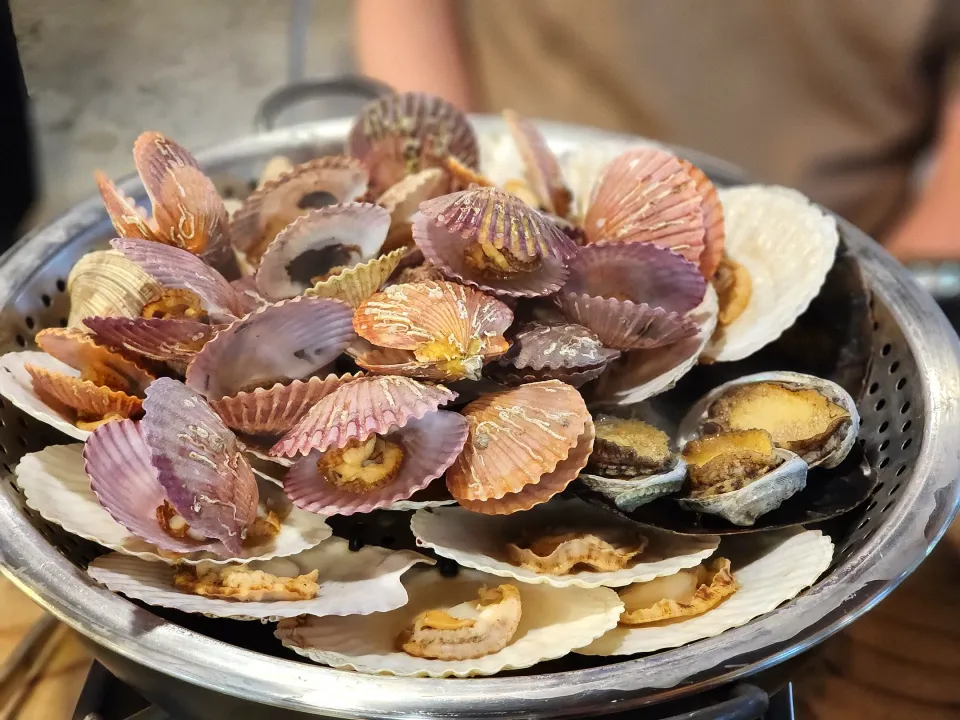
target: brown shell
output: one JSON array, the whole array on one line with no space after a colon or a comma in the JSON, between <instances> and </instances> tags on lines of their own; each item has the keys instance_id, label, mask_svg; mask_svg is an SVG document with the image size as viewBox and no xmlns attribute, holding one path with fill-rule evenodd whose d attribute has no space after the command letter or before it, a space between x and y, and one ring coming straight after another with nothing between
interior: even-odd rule
<instances>
[{"instance_id":1,"label":"brown shell","mask_svg":"<svg viewBox=\"0 0 960 720\"><path fill-rule=\"evenodd\" d=\"M451 156L446 159L446 167L451 174L455 186L466 189L472 186L479 187L493 187L496 185L493 181L482 175L479 171L469 167L460 162L457 158Z\"/></svg>"},{"instance_id":2,"label":"brown shell","mask_svg":"<svg viewBox=\"0 0 960 720\"><path fill-rule=\"evenodd\" d=\"M80 421L94 421L108 417L123 418L137 417L142 411L142 402L139 398L72 376L66 375L40 367L28 364L24 367L31 376L35 390L42 398L52 398L58 403L75 411Z\"/></svg>"},{"instance_id":3,"label":"brown shell","mask_svg":"<svg viewBox=\"0 0 960 720\"><path fill-rule=\"evenodd\" d=\"M356 159L343 156L327 156L298 165L258 188L245 199L242 207L235 212L230 223L231 240L236 248L244 253L251 264L256 266L267 247L281 230L309 210L323 206L313 200L330 200L322 205L347 203L363 196L366 192L368 175L365 166Z\"/></svg>"},{"instance_id":4,"label":"brown shell","mask_svg":"<svg viewBox=\"0 0 960 720\"><path fill-rule=\"evenodd\" d=\"M482 397L466 406L462 412L470 424L470 434L463 452L447 473L447 485L452 495L459 500L485 501L502 498L509 493L518 493L527 486L540 483L544 476L554 471L576 446L591 417L582 398L574 388L561 382L552 380L527 385Z\"/></svg>"},{"instance_id":5,"label":"brown shell","mask_svg":"<svg viewBox=\"0 0 960 720\"><path fill-rule=\"evenodd\" d=\"M156 377L127 357L100 344L89 334L79 329L65 328L49 328L39 332L35 338L39 347L53 357L80 371L84 378L118 391L122 391L131 395L142 395L146 388Z\"/></svg>"},{"instance_id":6,"label":"brown shell","mask_svg":"<svg viewBox=\"0 0 960 720\"><path fill-rule=\"evenodd\" d=\"M156 241L160 241L155 231L155 226L145 211L138 207L132 199L124 194L122 190L100 171L95 171L95 180L107 213L115 230L120 237L133 238Z\"/></svg>"}]
</instances>

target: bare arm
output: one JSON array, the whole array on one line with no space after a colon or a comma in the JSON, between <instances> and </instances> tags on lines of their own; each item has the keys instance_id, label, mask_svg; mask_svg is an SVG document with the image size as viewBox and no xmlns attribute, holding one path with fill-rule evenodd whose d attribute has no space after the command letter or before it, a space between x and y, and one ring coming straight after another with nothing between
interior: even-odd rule
<instances>
[{"instance_id":1,"label":"bare arm","mask_svg":"<svg viewBox=\"0 0 960 720\"><path fill-rule=\"evenodd\" d=\"M940 131L934 158L934 165L920 197L901 224L891 235L886 247L902 261L915 260L960 260L960 171L960 95L955 94L944 110Z\"/></svg>"},{"instance_id":2,"label":"bare arm","mask_svg":"<svg viewBox=\"0 0 960 720\"><path fill-rule=\"evenodd\" d=\"M454 0L355 0L355 44L358 66L361 73L383 81L400 91L423 91L443 97L464 110L472 109L469 82L460 41Z\"/></svg>"}]
</instances>

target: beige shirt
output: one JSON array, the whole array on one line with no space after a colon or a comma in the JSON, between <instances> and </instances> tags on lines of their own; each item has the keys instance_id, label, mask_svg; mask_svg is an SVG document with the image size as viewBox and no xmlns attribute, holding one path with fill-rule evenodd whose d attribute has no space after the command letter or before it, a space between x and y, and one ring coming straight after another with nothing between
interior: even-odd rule
<instances>
[{"instance_id":1,"label":"beige shirt","mask_svg":"<svg viewBox=\"0 0 960 720\"><path fill-rule=\"evenodd\" d=\"M704 151L744 166L757 180L795 186L877 236L890 227L910 199L910 181L915 161L929 142L943 96L960 53L960 0L463 0L462 7L466 50L485 109L495 111L508 107L529 115L636 133Z\"/></svg>"}]
</instances>

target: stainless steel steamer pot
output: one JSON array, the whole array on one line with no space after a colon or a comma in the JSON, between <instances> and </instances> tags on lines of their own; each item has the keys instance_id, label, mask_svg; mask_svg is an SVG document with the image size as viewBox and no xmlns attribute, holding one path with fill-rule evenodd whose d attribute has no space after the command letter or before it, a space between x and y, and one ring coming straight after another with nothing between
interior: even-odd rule
<instances>
[{"instance_id":1,"label":"stainless steel steamer pot","mask_svg":"<svg viewBox=\"0 0 960 720\"><path fill-rule=\"evenodd\" d=\"M882 483L845 537L836 537L837 553L831 571L809 592L746 626L693 644L649 656L548 673L535 667L525 673L485 679L453 680L409 679L361 675L276 657L216 640L161 617L92 583L82 569L100 550L46 522L26 508L10 473L24 453L68 440L4 402L0 406L0 570L41 605L90 640L94 653L111 672L140 690L150 701L192 717L304 717L312 715L357 718L442 717L567 717L621 711L706 690L763 671L807 649L846 626L878 602L923 560L955 515L960 499L960 352L957 337L934 302L889 255L856 228L841 220L842 234L858 256L874 296L873 364L860 407L863 421L861 437ZM113 235L99 198L91 198L25 238L0 259L0 351L31 347L37 330L64 323L69 309L64 280L77 258ZM350 122L344 119L276 130L231 141L198 155L202 165L212 174L253 179L268 158L279 153L299 159L338 151ZM634 142L630 138L567 125L544 123L541 127L556 150L593 142ZM743 180L733 167L713 159L680 150L722 185ZM480 133L504 132L499 118L475 117ZM135 177L122 182L123 190L141 199L144 191Z\"/></svg>"}]
</instances>

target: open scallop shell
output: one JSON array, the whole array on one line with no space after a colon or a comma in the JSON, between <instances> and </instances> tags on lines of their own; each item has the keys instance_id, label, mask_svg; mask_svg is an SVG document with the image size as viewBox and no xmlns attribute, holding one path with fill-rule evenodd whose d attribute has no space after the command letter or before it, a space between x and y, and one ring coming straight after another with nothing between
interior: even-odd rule
<instances>
[{"instance_id":1,"label":"open scallop shell","mask_svg":"<svg viewBox=\"0 0 960 720\"><path fill-rule=\"evenodd\" d=\"M349 154L363 161L371 171L370 187L374 195L379 195L405 177L432 167L443 167L447 157L451 155L470 168L477 168L479 151L476 135L466 115L450 103L438 97L422 93L408 92L383 96L364 107L350 129L346 143Z\"/></svg>"},{"instance_id":2,"label":"open scallop shell","mask_svg":"<svg viewBox=\"0 0 960 720\"><path fill-rule=\"evenodd\" d=\"M566 489L585 466L593 450L595 438L595 428L592 420L588 420L583 432L578 438L575 446L554 470L541 476L538 482L525 484L519 491L506 493L502 497L483 500L458 499L459 504L467 510L477 513L496 515L504 515L524 511L546 502Z\"/></svg>"},{"instance_id":3,"label":"open scallop shell","mask_svg":"<svg viewBox=\"0 0 960 720\"><path fill-rule=\"evenodd\" d=\"M317 463L322 453L315 451L295 464L283 479L284 490L295 505L302 509L326 515L345 515L370 512L375 509L389 507L423 489L444 472L461 452L467 436L467 421L456 413L438 411L408 422L387 437L400 444L404 453L403 461L396 477L384 486L362 494L345 491L326 481L317 471Z\"/></svg>"},{"instance_id":4,"label":"open scallop shell","mask_svg":"<svg viewBox=\"0 0 960 720\"><path fill-rule=\"evenodd\" d=\"M358 334L378 347L412 351L406 362L420 361L434 370L432 376L441 379L479 379L483 363L505 352L509 345L502 335L513 321L513 313L506 304L474 289L453 283L428 281L424 282L391 286L363 303L355 313L353 323Z\"/></svg>"},{"instance_id":5,"label":"open scallop shell","mask_svg":"<svg viewBox=\"0 0 960 720\"><path fill-rule=\"evenodd\" d=\"M407 176L385 191L377 200L378 204L390 213L390 229L386 240L381 248L381 253L391 252L396 249L414 247L411 222L419 207L420 203L438 196L450 182L447 174L441 168L429 168L418 173ZM454 159L448 157L448 162Z\"/></svg>"},{"instance_id":6,"label":"open scallop shell","mask_svg":"<svg viewBox=\"0 0 960 720\"><path fill-rule=\"evenodd\" d=\"M684 417L678 428L679 443L684 444L698 435L703 423L707 421L710 407L726 393L736 388L757 383L774 383L790 389L811 389L844 409L849 415L849 420L842 423L823 446L800 453L800 457L811 467L834 468L844 460L855 444L859 431L860 417L853 397L837 384L827 380L806 374L781 371L754 374L742 377L719 386L697 401Z\"/></svg>"},{"instance_id":7,"label":"open scallop shell","mask_svg":"<svg viewBox=\"0 0 960 720\"><path fill-rule=\"evenodd\" d=\"M218 399L239 393L307 377L320 370L335 360L354 338L351 308L344 303L324 298L299 297L262 307L218 333L194 358L187 371L186 381L189 386L210 399Z\"/></svg>"},{"instance_id":8,"label":"open scallop shell","mask_svg":"<svg viewBox=\"0 0 960 720\"><path fill-rule=\"evenodd\" d=\"M98 342L89 334L79 329L65 328L47 328L37 333L35 339L41 350L76 369L90 374L97 384L109 386L111 389L123 391L131 395L141 396L146 388L154 379L154 375L127 357Z\"/></svg>"},{"instance_id":9,"label":"open scallop shell","mask_svg":"<svg viewBox=\"0 0 960 720\"><path fill-rule=\"evenodd\" d=\"M269 388L257 388L250 392L240 392L235 395L210 401L211 406L230 428L247 435L262 436L278 436L289 431L315 404L345 383L358 378L360 374L328 375L324 377L314 376L304 380L297 379L285 384L278 383Z\"/></svg>"},{"instance_id":10,"label":"open scallop shell","mask_svg":"<svg viewBox=\"0 0 960 720\"><path fill-rule=\"evenodd\" d=\"M726 229L725 251L733 260L746 268L751 278L752 291L748 306L738 318L718 332L704 354L715 361L731 361L743 359L775 340L796 321L818 294L834 261L839 241L836 220L794 189L751 185L720 190Z\"/></svg>"},{"instance_id":11,"label":"open scallop shell","mask_svg":"<svg viewBox=\"0 0 960 720\"><path fill-rule=\"evenodd\" d=\"M669 470L659 473L621 478L611 478L582 472L578 479L587 487L611 499L621 511L630 512L641 506L661 497L679 492L682 488L686 477L686 464L678 458Z\"/></svg>"},{"instance_id":12,"label":"open scallop shell","mask_svg":"<svg viewBox=\"0 0 960 720\"><path fill-rule=\"evenodd\" d=\"M76 414L68 407L48 396L41 397L36 391L32 377L26 366L39 368L58 375L75 377L79 382L79 372L44 352L30 351L6 353L0 357L0 393L16 407L36 419L53 427L71 437L82 441L89 437L90 431L78 428L75 424Z\"/></svg>"},{"instance_id":13,"label":"open scallop shell","mask_svg":"<svg viewBox=\"0 0 960 720\"><path fill-rule=\"evenodd\" d=\"M572 202L572 195L565 183L558 160L548 146L545 139L534 123L511 110L503 110L503 116L526 167L525 178L539 201L538 205L544 210L552 214L565 217L570 213Z\"/></svg>"},{"instance_id":14,"label":"open scallop shell","mask_svg":"<svg viewBox=\"0 0 960 720\"><path fill-rule=\"evenodd\" d=\"M486 501L502 498L509 493L518 493L528 485L539 483L544 476L554 471L576 446L590 422L590 416L582 398L574 388L558 381L543 381L484 396L466 406L462 412L470 424L470 435L464 451L447 473L447 485L452 495L459 500Z\"/></svg>"},{"instance_id":15,"label":"open scallop shell","mask_svg":"<svg viewBox=\"0 0 960 720\"><path fill-rule=\"evenodd\" d=\"M653 652L681 646L705 638L715 637L730 629L741 626L789 601L804 589L814 584L831 564L834 546L829 537L817 529L793 533L768 534L760 540L753 535L750 549L731 544L731 548L740 547L744 552L729 554L733 561L733 576L739 589L719 605L700 616L634 627L618 626L590 645L575 651L585 655L628 655ZM727 556L729 541L725 540L721 552Z\"/></svg>"},{"instance_id":16,"label":"open scallop shell","mask_svg":"<svg viewBox=\"0 0 960 720\"><path fill-rule=\"evenodd\" d=\"M351 202L363 196L367 191L368 173L363 164L355 159L343 156L326 156L298 165L261 185L245 199L242 206L233 214L230 225L231 239L235 247L245 254L246 258L254 267L259 264L262 253L281 230L311 209L328 205Z\"/></svg>"},{"instance_id":17,"label":"open scallop shell","mask_svg":"<svg viewBox=\"0 0 960 720\"><path fill-rule=\"evenodd\" d=\"M719 516L738 526L752 526L758 517L775 509L806 486L808 466L805 462L793 453L778 448L773 451L783 463L741 489L704 497L677 498L677 502L687 510Z\"/></svg>"},{"instance_id":18,"label":"open scallop shell","mask_svg":"<svg viewBox=\"0 0 960 720\"><path fill-rule=\"evenodd\" d=\"M197 321L186 319L107 317L89 317L84 319L84 324L104 343L153 360L188 362L218 332L218 327Z\"/></svg>"},{"instance_id":19,"label":"open scallop shell","mask_svg":"<svg viewBox=\"0 0 960 720\"><path fill-rule=\"evenodd\" d=\"M257 269L255 280L259 292L269 299L278 300L295 297L303 293L314 285L313 278L325 276L337 268L346 268L377 256L386 237L390 221L387 211L376 205L365 203L346 203L310 210L281 231L264 251Z\"/></svg>"},{"instance_id":20,"label":"open scallop shell","mask_svg":"<svg viewBox=\"0 0 960 720\"><path fill-rule=\"evenodd\" d=\"M258 504L258 489L254 475L237 439L200 396L178 381L168 378L159 378L148 388L144 402L144 417L138 428L149 450L151 464L170 504L192 529L203 536L220 540L228 552L238 555L243 551L242 541L246 528L256 519Z\"/></svg>"},{"instance_id":21,"label":"open scallop shell","mask_svg":"<svg viewBox=\"0 0 960 720\"><path fill-rule=\"evenodd\" d=\"M697 184L677 157L666 151L650 147L629 150L616 157L606 166L596 184L584 224L588 243L619 242L654 243L660 247L671 248L692 262L698 263L704 244L704 219Z\"/></svg>"},{"instance_id":22,"label":"open scallop shell","mask_svg":"<svg viewBox=\"0 0 960 720\"><path fill-rule=\"evenodd\" d=\"M327 279L316 283L304 293L309 297L321 297L339 300L354 308L358 307L377 292L395 271L406 253L405 248L399 248L387 254L350 267Z\"/></svg>"},{"instance_id":23,"label":"open scallop shell","mask_svg":"<svg viewBox=\"0 0 960 720\"><path fill-rule=\"evenodd\" d=\"M68 275L67 290L70 297L70 310L67 327L79 327L84 319L90 317L116 317L135 318L140 316L143 306L162 292L162 286L117 250L103 250L86 253L76 262Z\"/></svg>"},{"instance_id":24,"label":"open scallop shell","mask_svg":"<svg viewBox=\"0 0 960 720\"><path fill-rule=\"evenodd\" d=\"M697 266L671 251L649 244L617 244L583 247L570 266L570 278L558 297L558 303L567 318L591 329L606 346L622 350L657 347L674 343L696 334L696 325L686 320L685 314L702 302L706 289L705 282Z\"/></svg>"},{"instance_id":25,"label":"open scallop shell","mask_svg":"<svg viewBox=\"0 0 960 720\"><path fill-rule=\"evenodd\" d=\"M173 587L174 566L150 562L116 553L100 557L91 563L87 572L95 580L109 589L147 604L210 616L246 620L275 620L303 615L316 616L366 615L386 612L407 604L408 596L400 577L416 563L434 563L431 559L411 551L392 551L369 545L356 552L349 551L347 541L332 537L315 547L290 557L251 562L249 567L289 577L291 573L306 574L318 569L319 593L314 599L304 600L248 602L205 597L184 592Z\"/></svg>"},{"instance_id":26,"label":"open scallop shell","mask_svg":"<svg viewBox=\"0 0 960 720\"><path fill-rule=\"evenodd\" d=\"M351 440L362 441L374 434L384 435L395 429L403 427L412 420L418 420L455 399L458 395L442 386L427 385L405 377L393 376L360 377L339 387L316 404L291 431L286 434L271 450L272 455L291 457L316 450L323 452L332 447L342 448Z\"/></svg>"},{"instance_id":27,"label":"open scallop shell","mask_svg":"<svg viewBox=\"0 0 960 720\"><path fill-rule=\"evenodd\" d=\"M577 586L582 587L621 586L644 581L696 566L715 551L720 541L717 536L684 536L637 524L577 499L554 499L549 504L540 505L522 514L493 517L478 515L460 508L449 507L417 511L411 522L411 529L416 536L418 545L430 548L438 554L455 560L462 565L503 577L513 578L523 583L546 584L556 587ZM600 572L585 570L563 575L539 573L508 562L507 545L538 528L547 531L594 531L601 529L612 531L634 532L650 541L631 566L616 571Z\"/></svg>"},{"instance_id":28,"label":"open scallop shell","mask_svg":"<svg viewBox=\"0 0 960 720\"><path fill-rule=\"evenodd\" d=\"M31 378L33 387L38 397L51 405L64 408L61 414L68 417L73 417L78 427L89 429L101 421L138 416L142 411L142 401L138 397L84 380L74 375L60 373L41 366L36 366L28 363L24 366Z\"/></svg>"},{"instance_id":29,"label":"open scallop shell","mask_svg":"<svg viewBox=\"0 0 960 720\"><path fill-rule=\"evenodd\" d=\"M114 228L120 237L135 238L153 241L158 241L155 224L146 209L140 207L103 173L99 171L94 171L95 180L106 211Z\"/></svg>"},{"instance_id":30,"label":"open scallop shell","mask_svg":"<svg viewBox=\"0 0 960 720\"><path fill-rule=\"evenodd\" d=\"M616 370L605 374L594 394L597 401L619 405L632 405L671 389L685 375L697 365L698 360L716 328L718 307L716 291L709 284L702 304L686 315L699 328L697 334L665 348L629 351L614 363Z\"/></svg>"},{"instance_id":31,"label":"open scallop shell","mask_svg":"<svg viewBox=\"0 0 960 720\"><path fill-rule=\"evenodd\" d=\"M166 289L186 289L196 294L200 299L212 322L230 322L243 313L245 303L226 279L221 274L188 251L154 242L121 238L112 240L111 246L118 250Z\"/></svg>"},{"instance_id":32,"label":"open scallop shell","mask_svg":"<svg viewBox=\"0 0 960 720\"><path fill-rule=\"evenodd\" d=\"M178 545L176 539L163 534L163 549L128 530L120 521L134 527L150 519L156 527L155 510L165 496L146 457L132 454L123 441L134 425L128 422L111 424L110 439L100 433L86 446L78 444L49 446L41 452L25 455L16 469L17 484L23 492L28 506L47 520L57 524L73 534L98 543L113 550L152 561L197 563L202 561L217 562L260 560L291 555L313 546L330 536L332 532L322 517L292 508L279 488L265 481L260 483L261 505L283 516L280 533L268 541L244 549L240 557L226 560L213 553L197 549L196 543L174 549L166 545ZM105 439L117 455L102 454L88 467L94 475L93 480L85 473L84 452L94 455L103 452ZM113 506L116 520L98 499L92 482L104 493L103 501ZM140 517L121 512L121 507L134 512L136 508L143 510Z\"/></svg>"},{"instance_id":33,"label":"open scallop shell","mask_svg":"<svg viewBox=\"0 0 960 720\"><path fill-rule=\"evenodd\" d=\"M503 670L525 668L542 661L564 656L575 648L584 645L615 626L623 606L615 592L607 588L554 587L521 584L518 588L521 600L522 614L518 629L507 646L498 652L472 660L448 661L415 657L396 649L397 638L422 611L439 608L454 609L454 613L464 612L460 603L475 602L480 587L495 587L502 584L497 577L465 570L450 580L433 571L412 572L405 584L410 595L409 602L401 609L364 618L302 618L281 621L276 633L285 646L315 662L362 672L417 677L463 677L492 675Z\"/></svg>"}]
</instances>

